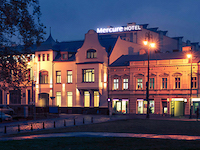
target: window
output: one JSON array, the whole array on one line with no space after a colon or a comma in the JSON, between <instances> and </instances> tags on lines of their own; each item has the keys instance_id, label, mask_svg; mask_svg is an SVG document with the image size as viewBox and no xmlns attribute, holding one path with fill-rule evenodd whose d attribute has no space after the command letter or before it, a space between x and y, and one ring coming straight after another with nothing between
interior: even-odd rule
<instances>
[{"instance_id":1,"label":"window","mask_svg":"<svg viewBox=\"0 0 200 150\"><path fill-rule=\"evenodd\" d=\"M143 81L140 77L140 79L137 79L137 89L143 89Z\"/></svg>"},{"instance_id":2,"label":"window","mask_svg":"<svg viewBox=\"0 0 200 150\"><path fill-rule=\"evenodd\" d=\"M175 78L175 89L180 89L180 78Z\"/></svg>"},{"instance_id":3,"label":"window","mask_svg":"<svg viewBox=\"0 0 200 150\"><path fill-rule=\"evenodd\" d=\"M94 76L94 69L84 69L83 72L83 82L94 82L95 81Z\"/></svg>"},{"instance_id":4,"label":"window","mask_svg":"<svg viewBox=\"0 0 200 150\"><path fill-rule=\"evenodd\" d=\"M38 61L40 61L40 54L38 54Z\"/></svg>"},{"instance_id":5,"label":"window","mask_svg":"<svg viewBox=\"0 0 200 150\"><path fill-rule=\"evenodd\" d=\"M49 54L47 54L47 61L49 61Z\"/></svg>"},{"instance_id":6,"label":"window","mask_svg":"<svg viewBox=\"0 0 200 150\"><path fill-rule=\"evenodd\" d=\"M123 79L123 88L124 90L128 89L128 79Z\"/></svg>"},{"instance_id":7,"label":"window","mask_svg":"<svg viewBox=\"0 0 200 150\"><path fill-rule=\"evenodd\" d=\"M45 61L45 54L41 55L43 56L42 59L43 57L43 61Z\"/></svg>"},{"instance_id":8,"label":"window","mask_svg":"<svg viewBox=\"0 0 200 150\"><path fill-rule=\"evenodd\" d=\"M67 54L62 54L62 58L65 59L69 58L68 57Z\"/></svg>"},{"instance_id":9,"label":"window","mask_svg":"<svg viewBox=\"0 0 200 150\"><path fill-rule=\"evenodd\" d=\"M193 88L197 88L197 77L192 77L192 83L191 87Z\"/></svg>"},{"instance_id":10,"label":"window","mask_svg":"<svg viewBox=\"0 0 200 150\"><path fill-rule=\"evenodd\" d=\"M73 96L72 92L67 92L67 105L68 107L72 107L73 105L73 98L72 100Z\"/></svg>"},{"instance_id":11,"label":"window","mask_svg":"<svg viewBox=\"0 0 200 150\"><path fill-rule=\"evenodd\" d=\"M92 49L89 49L87 52L87 58L96 58L96 50Z\"/></svg>"},{"instance_id":12,"label":"window","mask_svg":"<svg viewBox=\"0 0 200 150\"><path fill-rule=\"evenodd\" d=\"M94 91L94 107L99 107L99 92L98 91Z\"/></svg>"},{"instance_id":13,"label":"window","mask_svg":"<svg viewBox=\"0 0 200 150\"><path fill-rule=\"evenodd\" d=\"M162 78L162 89L167 89L167 78Z\"/></svg>"},{"instance_id":14,"label":"window","mask_svg":"<svg viewBox=\"0 0 200 150\"><path fill-rule=\"evenodd\" d=\"M57 106L61 107L61 92L56 92L56 102Z\"/></svg>"},{"instance_id":15,"label":"window","mask_svg":"<svg viewBox=\"0 0 200 150\"><path fill-rule=\"evenodd\" d=\"M56 83L61 83L61 71L56 71Z\"/></svg>"},{"instance_id":16,"label":"window","mask_svg":"<svg viewBox=\"0 0 200 150\"><path fill-rule=\"evenodd\" d=\"M73 55L74 54L69 52L68 55L68 59L72 57Z\"/></svg>"},{"instance_id":17,"label":"window","mask_svg":"<svg viewBox=\"0 0 200 150\"><path fill-rule=\"evenodd\" d=\"M116 90L120 89L119 88L119 79L114 79L113 85L113 89Z\"/></svg>"},{"instance_id":18,"label":"window","mask_svg":"<svg viewBox=\"0 0 200 150\"><path fill-rule=\"evenodd\" d=\"M46 71L41 71L39 74L39 83L42 84L47 84L48 82L48 72Z\"/></svg>"},{"instance_id":19,"label":"window","mask_svg":"<svg viewBox=\"0 0 200 150\"><path fill-rule=\"evenodd\" d=\"M89 91L84 91L84 107L90 107L90 95Z\"/></svg>"},{"instance_id":20,"label":"window","mask_svg":"<svg viewBox=\"0 0 200 150\"><path fill-rule=\"evenodd\" d=\"M150 84L149 89L154 89L154 78L150 78L149 81L150 79Z\"/></svg>"},{"instance_id":21,"label":"window","mask_svg":"<svg viewBox=\"0 0 200 150\"><path fill-rule=\"evenodd\" d=\"M69 71L68 69L67 74L67 83L72 83L72 71Z\"/></svg>"}]
</instances>

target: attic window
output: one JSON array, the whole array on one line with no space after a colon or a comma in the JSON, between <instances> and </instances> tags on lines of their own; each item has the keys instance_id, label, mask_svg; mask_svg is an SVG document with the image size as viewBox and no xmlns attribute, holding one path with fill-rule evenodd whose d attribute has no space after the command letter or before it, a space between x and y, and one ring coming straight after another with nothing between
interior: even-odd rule
<instances>
[{"instance_id":1,"label":"attic window","mask_svg":"<svg viewBox=\"0 0 200 150\"><path fill-rule=\"evenodd\" d=\"M96 50L92 49L89 49L87 52L87 58L96 58L97 54L96 56Z\"/></svg>"},{"instance_id":2,"label":"attic window","mask_svg":"<svg viewBox=\"0 0 200 150\"><path fill-rule=\"evenodd\" d=\"M67 54L63 54L62 57L63 55L63 59L67 59L68 58Z\"/></svg>"}]
</instances>

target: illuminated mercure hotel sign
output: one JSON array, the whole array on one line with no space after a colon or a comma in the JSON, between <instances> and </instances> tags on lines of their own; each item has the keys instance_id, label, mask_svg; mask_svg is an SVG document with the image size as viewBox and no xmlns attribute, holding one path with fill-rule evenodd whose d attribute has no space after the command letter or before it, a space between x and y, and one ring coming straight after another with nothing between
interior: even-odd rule
<instances>
[{"instance_id":1,"label":"illuminated mercure hotel sign","mask_svg":"<svg viewBox=\"0 0 200 150\"><path fill-rule=\"evenodd\" d=\"M138 25L131 25L133 26L120 27L116 27L102 28L97 28L97 33L108 33L119 32L134 31L141 30L141 27Z\"/></svg>"}]
</instances>

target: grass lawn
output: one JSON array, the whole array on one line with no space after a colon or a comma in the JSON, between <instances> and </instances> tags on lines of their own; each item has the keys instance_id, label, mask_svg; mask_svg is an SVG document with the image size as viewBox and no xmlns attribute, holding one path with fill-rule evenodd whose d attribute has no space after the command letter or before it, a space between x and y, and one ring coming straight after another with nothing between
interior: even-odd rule
<instances>
[{"instance_id":1,"label":"grass lawn","mask_svg":"<svg viewBox=\"0 0 200 150\"><path fill-rule=\"evenodd\" d=\"M61 138L50 138L29 140L15 141L0 141L0 149L28 149L96 149L94 150L103 149L163 149L200 149L200 141L190 141L168 140L155 139L133 138L120 138L108 137L110 138L104 137L105 138L99 137L65 137ZM132 120L122 120L102 123L85 125L60 128L48 130L43 130L26 133L20 133L13 135L3 135L6 136L17 136L35 134L43 134L65 132L108 132L131 133L142 133L163 134L196 135L200 135L200 122L192 121L183 121L161 120L152 120L134 119Z\"/></svg>"},{"instance_id":2,"label":"grass lawn","mask_svg":"<svg viewBox=\"0 0 200 150\"><path fill-rule=\"evenodd\" d=\"M105 138L99 137L65 137L63 138L54 138L38 139L32 140L12 141L8 141L0 142L0 149L5 150L36 150L34 149L41 150L56 150L60 149L71 150L100 150L104 149L113 150L123 150L142 149L149 149L147 150L154 149L182 149L180 150L187 149L199 149L200 145L200 141L188 141L166 140L153 139L125 138L114 138L116 137L111 138L103 137Z\"/></svg>"}]
</instances>

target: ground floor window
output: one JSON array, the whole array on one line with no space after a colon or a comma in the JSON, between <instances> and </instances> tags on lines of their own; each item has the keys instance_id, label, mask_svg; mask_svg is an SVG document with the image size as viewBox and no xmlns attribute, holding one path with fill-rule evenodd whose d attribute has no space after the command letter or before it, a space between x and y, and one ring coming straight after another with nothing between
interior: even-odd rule
<instances>
[{"instance_id":1,"label":"ground floor window","mask_svg":"<svg viewBox=\"0 0 200 150\"><path fill-rule=\"evenodd\" d=\"M94 107L99 107L99 92L98 91L94 91Z\"/></svg>"},{"instance_id":2,"label":"ground floor window","mask_svg":"<svg viewBox=\"0 0 200 150\"><path fill-rule=\"evenodd\" d=\"M137 113L140 114L146 114L147 112L147 101L143 99L137 99L137 105L138 109L137 107ZM154 100L150 100L149 103L149 105L150 113L154 113Z\"/></svg>"},{"instance_id":3,"label":"ground floor window","mask_svg":"<svg viewBox=\"0 0 200 150\"><path fill-rule=\"evenodd\" d=\"M90 107L90 95L89 91L84 91L84 107Z\"/></svg>"},{"instance_id":4,"label":"ground floor window","mask_svg":"<svg viewBox=\"0 0 200 150\"><path fill-rule=\"evenodd\" d=\"M73 98L73 93L71 92L67 92L67 105L68 107L72 107L73 105L73 99L72 96Z\"/></svg>"},{"instance_id":5,"label":"ground floor window","mask_svg":"<svg viewBox=\"0 0 200 150\"><path fill-rule=\"evenodd\" d=\"M61 107L61 92L56 92L56 100L57 104L56 102L57 106Z\"/></svg>"},{"instance_id":6,"label":"ground floor window","mask_svg":"<svg viewBox=\"0 0 200 150\"><path fill-rule=\"evenodd\" d=\"M113 99L113 107L112 105L114 113L124 113L122 114L128 113L128 101L130 100L126 99L121 99L123 100L117 99Z\"/></svg>"}]
</instances>

